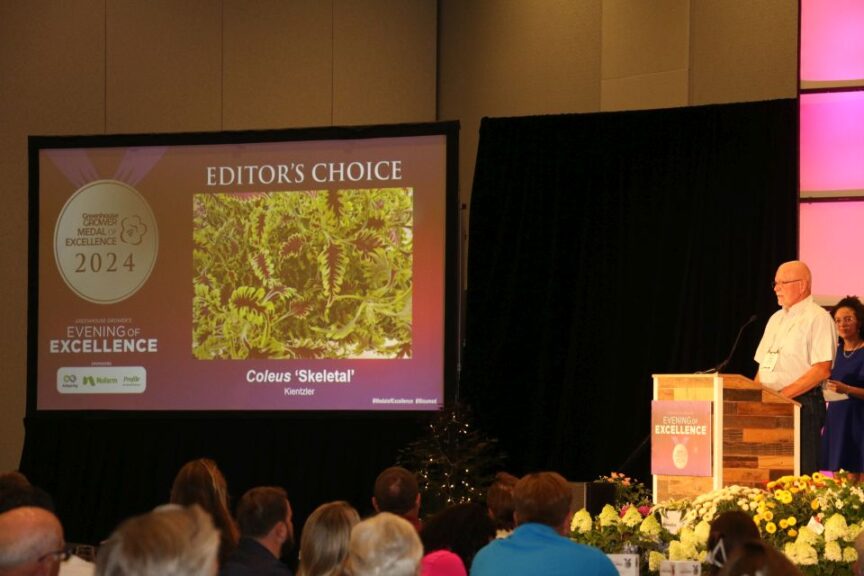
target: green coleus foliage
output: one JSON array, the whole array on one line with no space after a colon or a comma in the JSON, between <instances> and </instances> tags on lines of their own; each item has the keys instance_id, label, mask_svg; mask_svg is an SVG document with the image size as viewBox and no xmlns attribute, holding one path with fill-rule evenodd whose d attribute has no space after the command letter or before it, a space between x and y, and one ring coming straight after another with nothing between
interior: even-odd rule
<instances>
[{"instance_id":1,"label":"green coleus foliage","mask_svg":"<svg viewBox=\"0 0 864 576\"><path fill-rule=\"evenodd\" d=\"M408 358L412 353L412 292L413 200L411 188L384 188L295 192L195 194L194 198L193 265L194 269L193 332L193 355L199 359L293 358Z\"/></svg>"}]
</instances>

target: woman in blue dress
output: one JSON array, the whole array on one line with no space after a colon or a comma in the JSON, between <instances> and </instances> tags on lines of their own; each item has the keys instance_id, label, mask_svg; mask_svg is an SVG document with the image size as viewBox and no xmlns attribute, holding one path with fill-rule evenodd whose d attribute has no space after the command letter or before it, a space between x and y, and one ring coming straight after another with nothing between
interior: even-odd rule
<instances>
[{"instance_id":1,"label":"woman in blue dress","mask_svg":"<svg viewBox=\"0 0 864 576\"><path fill-rule=\"evenodd\" d=\"M833 471L846 470L853 481L860 481L864 468L864 306L857 297L845 297L834 308L833 315L840 338L831 377L826 384L826 390L848 395L848 399L829 402L822 439L822 451L823 469Z\"/></svg>"}]
</instances>

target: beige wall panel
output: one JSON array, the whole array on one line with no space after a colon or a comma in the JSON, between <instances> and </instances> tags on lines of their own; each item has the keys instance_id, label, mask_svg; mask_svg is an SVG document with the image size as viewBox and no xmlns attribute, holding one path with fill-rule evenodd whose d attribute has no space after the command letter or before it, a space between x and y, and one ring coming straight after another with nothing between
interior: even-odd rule
<instances>
[{"instance_id":1,"label":"beige wall panel","mask_svg":"<svg viewBox=\"0 0 864 576\"><path fill-rule=\"evenodd\" d=\"M217 130L222 127L221 111L222 101L222 15L222 2L218 0L108 0L107 25L107 132L167 132Z\"/></svg>"},{"instance_id":2,"label":"beige wall panel","mask_svg":"<svg viewBox=\"0 0 864 576\"><path fill-rule=\"evenodd\" d=\"M344 125L435 121L436 117L437 5L436 0L334 0L333 33L333 124Z\"/></svg>"},{"instance_id":3,"label":"beige wall panel","mask_svg":"<svg viewBox=\"0 0 864 576\"><path fill-rule=\"evenodd\" d=\"M602 88L602 111L638 110L687 106L688 102L689 71L685 69L613 79L604 79L601 84Z\"/></svg>"},{"instance_id":4,"label":"beige wall panel","mask_svg":"<svg viewBox=\"0 0 864 576\"><path fill-rule=\"evenodd\" d=\"M690 0L662 0L651 2L642 2L630 0L604 0L602 7L602 78L606 80L686 69L689 65L690 21Z\"/></svg>"},{"instance_id":5,"label":"beige wall panel","mask_svg":"<svg viewBox=\"0 0 864 576\"><path fill-rule=\"evenodd\" d=\"M787 0L698 0L691 3L691 61L690 105L714 103L753 101L795 97L797 93L797 56L798 2Z\"/></svg>"},{"instance_id":6,"label":"beige wall panel","mask_svg":"<svg viewBox=\"0 0 864 576\"><path fill-rule=\"evenodd\" d=\"M247 0L225 0L224 19L224 129L261 129L329 125L332 118L333 57L332 48L332 4L318 0L257 0L252 11Z\"/></svg>"},{"instance_id":7,"label":"beige wall panel","mask_svg":"<svg viewBox=\"0 0 864 576\"><path fill-rule=\"evenodd\" d=\"M482 116L493 117L599 111L600 107L601 0L548 0L541 3L512 0L440 0L439 41L440 46L438 119L460 121L459 193L463 203L469 205ZM463 279L467 279L467 257L463 257ZM470 214L466 209L464 216L466 232ZM462 249L467 256L467 240Z\"/></svg>"},{"instance_id":8,"label":"beige wall panel","mask_svg":"<svg viewBox=\"0 0 864 576\"><path fill-rule=\"evenodd\" d=\"M27 135L97 133L104 129L104 0L83 0L72 2L37 0L22 2L2 0L0 4L0 152L0 179L4 184L5 225L0 226L0 269L5 270L0 287L0 309L3 319L0 326L0 472L18 467L23 443L23 421L26 399L27 218L28 212Z\"/></svg>"}]
</instances>

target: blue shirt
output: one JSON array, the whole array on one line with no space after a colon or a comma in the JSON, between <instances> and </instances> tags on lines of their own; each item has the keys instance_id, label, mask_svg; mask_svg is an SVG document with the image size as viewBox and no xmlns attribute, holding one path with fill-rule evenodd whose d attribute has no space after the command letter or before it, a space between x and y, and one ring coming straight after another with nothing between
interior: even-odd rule
<instances>
[{"instance_id":1,"label":"blue shirt","mask_svg":"<svg viewBox=\"0 0 864 576\"><path fill-rule=\"evenodd\" d=\"M492 541L478 552L473 561L470 572L470 576L502 576L515 575L550 576L618 576L617 569L603 552L596 548L576 543L562 536L551 527L536 523L527 523L517 527L509 537Z\"/></svg>"}]
</instances>

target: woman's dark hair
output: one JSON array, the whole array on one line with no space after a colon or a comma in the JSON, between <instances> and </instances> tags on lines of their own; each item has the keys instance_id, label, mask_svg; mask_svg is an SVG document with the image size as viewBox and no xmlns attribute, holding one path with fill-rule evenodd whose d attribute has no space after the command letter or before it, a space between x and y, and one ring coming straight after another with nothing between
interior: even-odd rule
<instances>
[{"instance_id":1,"label":"woman's dark hair","mask_svg":"<svg viewBox=\"0 0 864 576\"><path fill-rule=\"evenodd\" d=\"M186 463L177 473L172 486L170 498L171 503L187 506L198 504L211 515L214 524L220 532L219 560L221 566L236 547L239 540L239 532L230 513L227 482L213 459L201 458Z\"/></svg>"},{"instance_id":2,"label":"woman's dark hair","mask_svg":"<svg viewBox=\"0 0 864 576\"><path fill-rule=\"evenodd\" d=\"M467 571L469 570L474 557L478 550L487 544L494 538L496 531L494 524L483 505L478 503L466 503L453 505L436 514L424 522L420 535L425 554L440 550L449 550L460 557Z\"/></svg>"},{"instance_id":3,"label":"woman's dark hair","mask_svg":"<svg viewBox=\"0 0 864 576\"><path fill-rule=\"evenodd\" d=\"M498 472L492 484L488 489L486 497L488 510L494 521L497 529L502 530L513 530L515 526L513 514L514 514L513 490L518 480L518 478L506 472Z\"/></svg>"},{"instance_id":4,"label":"woman's dark hair","mask_svg":"<svg viewBox=\"0 0 864 576\"><path fill-rule=\"evenodd\" d=\"M853 310L859 325L859 336L864 339L864 305L857 296L847 296L839 301L832 309L832 319L840 308L849 308Z\"/></svg>"},{"instance_id":5,"label":"woman's dark hair","mask_svg":"<svg viewBox=\"0 0 864 576\"><path fill-rule=\"evenodd\" d=\"M751 575L774 576L800 576L801 572L784 554L775 548L760 541L755 540L741 543L730 556L728 561L720 572L720 576L744 576Z\"/></svg>"},{"instance_id":6,"label":"woman's dark hair","mask_svg":"<svg viewBox=\"0 0 864 576\"><path fill-rule=\"evenodd\" d=\"M738 510L725 512L716 517L711 524L707 545L709 555L708 562L710 569L710 573L715 574L725 565L733 553L745 542L761 539L760 534L757 526L750 515Z\"/></svg>"}]
</instances>

